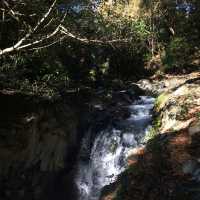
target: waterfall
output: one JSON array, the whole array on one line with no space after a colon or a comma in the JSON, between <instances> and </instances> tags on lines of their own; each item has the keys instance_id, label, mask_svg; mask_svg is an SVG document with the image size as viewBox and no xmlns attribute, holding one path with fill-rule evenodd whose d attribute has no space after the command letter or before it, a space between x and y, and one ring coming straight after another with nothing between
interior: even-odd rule
<instances>
[{"instance_id":1,"label":"waterfall","mask_svg":"<svg viewBox=\"0 0 200 200\"><path fill-rule=\"evenodd\" d=\"M146 96L140 96L139 100L135 101L132 105L128 106L131 113L130 117L128 119L121 121L119 126L115 127L111 127L104 130L97 134L90 152L87 159L81 155L85 155L85 150L88 143L88 139L91 133L90 131L86 135L82 142L82 146L80 152L80 158L78 162L77 171L75 181L77 186L79 190L79 200L98 200L100 195L101 189L105 186L115 181L118 175L126 169L127 165L126 158L127 160L128 152L132 149L144 145L143 140L150 126L152 117L151 115L152 107L153 109L154 98Z\"/></svg>"}]
</instances>

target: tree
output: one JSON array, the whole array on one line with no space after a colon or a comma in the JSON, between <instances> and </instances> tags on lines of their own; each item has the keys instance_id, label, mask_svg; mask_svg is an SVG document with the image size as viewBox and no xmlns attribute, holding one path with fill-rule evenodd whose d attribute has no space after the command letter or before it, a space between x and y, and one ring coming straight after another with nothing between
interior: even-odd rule
<instances>
[{"instance_id":1,"label":"tree","mask_svg":"<svg viewBox=\"0 0 200 200\"><path fill-rule=\"evenodd\" d=\"M63 15L61 19L58 14L55 14L55 11L57 0L54 0L52 4L48 8L46 12L44 12L40 18L36 17L40 14L41 10L34 10L27 12L26 8L29 6L36 7L36 2L29 5L31 3L28 1L22 1L16 2L3 0L1 3L1 12L2 16L1 27L1 38L3 41L3 34L5 34L4 29L9 28L9 25L12 25L14 20L17 25L15 30L15 34L19 35L18 37L12 38L13 45L0 50L0 55L2 55L16 51L27 49L42 48L49 46L60 41L64 39L64 36L60 35L61 25L64 21L66 14ZM44 5L45 9L48 6ZM33 23L29 23L29 19L31 22ZM21 34L23 36L20 38Z\"/></svg>"},{"instance_id":2,"label":"tree","mask_svg":"<svg viewBox=\"0 0 200 200\"><path fill-rule=\"evenodd\" d=\"M14 1L3 0L0 5L2 18L1 23L1 41L4 47L0 49L0 56L6 54L16 51L24 50L29 49L39 49L47 47L60 42L67 38L73 39L83 43L110 44L120 42L127 42L127 39L115 39L109 40L93 39L89 39L85 37L79 37L80 33L74 34L68 30L69 29L65 26L70 9L70 5L75 10L74 4L67 3L62 4L56 0L54 0L52 4L48 5L45 1L35 2L24 0L18 2ZM14 36L10 42L13 44L8 47L4 41L4 35L6 30L6 33L8 29L16 35ZM13 23L17 23L17 27L16 25L13 31L12 28ZM37 5L40 5L42 9L38 9ZM80 8L79 8L78 14L82 13ZM26 8L30 8L31 6L31 10ZM28 22L31 21L31 23Z\"/></svg>"}]
</instances>

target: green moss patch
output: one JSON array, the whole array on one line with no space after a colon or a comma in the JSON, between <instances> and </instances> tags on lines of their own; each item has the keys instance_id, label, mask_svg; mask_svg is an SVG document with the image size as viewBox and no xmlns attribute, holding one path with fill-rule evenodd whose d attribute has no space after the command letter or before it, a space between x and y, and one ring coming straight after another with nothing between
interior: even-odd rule
<instances>
[{"instance_id":1,"label":"green moss patch","mask_svg":"<svg viewBox=\"0 0 200 200\"><path fill-rule=\"evenodd\" d=\"M155 106L154 107L155 111L159 112L163 107L169 99L170 95L170 94L166 92L164 93L163 93L157 97L156 101L155 102Z\"/></svg>"}]
</instances>

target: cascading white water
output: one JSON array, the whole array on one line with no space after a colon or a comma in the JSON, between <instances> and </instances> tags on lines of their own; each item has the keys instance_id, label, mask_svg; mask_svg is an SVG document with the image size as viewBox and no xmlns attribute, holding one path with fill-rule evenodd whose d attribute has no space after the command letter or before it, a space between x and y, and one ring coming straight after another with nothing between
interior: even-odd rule
<instances>
[{"instance_id":1,"label":"cascading white water","mask_svg":"<svg viewBox=\"0 0 200 200\"><path fill-rule=\"evenodd\" d=\"M77 175L75 181L79 190L79 200L98 200L100 195L101 190L104 186L109 184L116 180L117 176L127 167L126 162L127 157L129 151L133 148L141 146L144 138L147 131L150 126L151 120L151 111L153 107L154 98L146 96L141 96L139 100L135 102L131 105L129 107L131 115L128 119L122 122L120 128L117 129L113 127L105 130L98 134L94 141L92 149L88 159L81 159L81 155L78 165ZM85 154L85 151L88 144L88 139L91 132L89 132L83 140L82 146L80 154Z\"/></svg>"}]
</instances>

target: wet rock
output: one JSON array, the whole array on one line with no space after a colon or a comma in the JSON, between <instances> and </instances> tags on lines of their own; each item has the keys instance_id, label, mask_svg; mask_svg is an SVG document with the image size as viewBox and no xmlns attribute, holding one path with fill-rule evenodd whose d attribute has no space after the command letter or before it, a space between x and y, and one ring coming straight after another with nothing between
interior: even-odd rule
<instances>
[{"instance_id":1,"label":"wet rock","mask_svg":"<svg viewBox=\"0 0 200 200\"><path fill-rule=\"evenodd\" d=\"M124 84L122 80L118 79L114 79L114 81L113 79L111 85L113 89L113 90L117 90L117 91L125 89L124 88Z\"/></svg>"},{"instance_id":2,"label":"wet rock","mask_svg":"<svg viewBox=\"0 0 200 200\"><path fill-rule=\"evenodd\" d=\"M200 162L199 164L198 160L190 160L186 161L183 165L183 173L188 174L190 174L192 177L192 179L198 182L200 182Z\"/></svg>"},{"instance_id":3,"label":"wet rock","mask_svg":"<svg viewBox=\"0 0 200 200\"><path fill-rule=\"evenodd\" d=\"M131 95L137 97L145 94L145 89L144 91L141 87L137 86L139 85L135 83L131 83L129 87L128 92L130 92Z\"/></svg>"},{"instance_id":4,"label":"wet rock","mask_svg":"<svg viewBox=\"0 0 200 200\"><path fill-rule=\"evenodd\" d=\"M187 174L191 174L191 175L195 172L198 167L198 162L195 160L189 160L185 162L182 167L183 173Z\"/></svg>"},{"instance_id":5,"label":"wet rock","mask_svg":"<svg viewBox=\"0 0 200 200\"><path fill-rule=\"evenodd\" d=\"M192 83L194 81L199 80L200 74L199 72L193 72L195 73L187 74L187 76L183 75L176 76L170 75L166 75L160 78L156 77L152 77L149 79L141 79L141 80L137 82L137 85L146 92L146 94L156 95L156 96L161 94L170 90L175 90L179 88L181 86L188 83ZM198 83L197 81L196 83Z\"/></svg>"},{"instance_id":6,"label":"wet rock","mask_svg":"<svg viewBox=\"0 0 200 200\"><path fill-rule=\"evenodd\" d=\"M151 80L145 79L143 79L139 81L138 80L137 84L141 90L142 88L143 92L144 90L146 94L151 95L158 95L165 91L165 83L163 82L152 82Z\"/></svg>"},{"instance_id":7,"label":"wet rock","mask_svg":"<svg viewBox=\"0 0 200 200\"><path fill-rule=\"evenodd\" d=\"M136 148L135 148L131 150L128 152L128 156L127 161L129 166L137 163L140 156L144 155L145 151L145 148L143 147L138 147Z\"/></svg>"}]
</instances>

